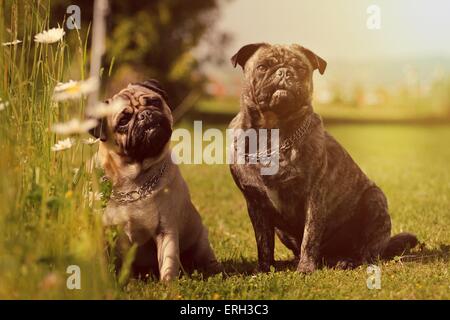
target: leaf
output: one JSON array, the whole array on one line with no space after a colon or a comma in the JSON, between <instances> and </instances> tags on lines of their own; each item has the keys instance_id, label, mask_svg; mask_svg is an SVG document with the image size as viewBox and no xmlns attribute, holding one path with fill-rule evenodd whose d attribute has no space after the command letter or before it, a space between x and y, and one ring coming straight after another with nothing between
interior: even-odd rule
<instances>
[{"instance_id":1,"label":"leaf","mask_svg":"<svg viewBox=\"0 0 450 320\"><path fill-rule=\"evenodd\" d=\"M137 249L137 245L135 242L130 248L125 256L121 269L119 274L118 281L119 286L123 286L128 280L131 273L131 270L132 264L134 260Z\"/></svg>"}]
</instances>

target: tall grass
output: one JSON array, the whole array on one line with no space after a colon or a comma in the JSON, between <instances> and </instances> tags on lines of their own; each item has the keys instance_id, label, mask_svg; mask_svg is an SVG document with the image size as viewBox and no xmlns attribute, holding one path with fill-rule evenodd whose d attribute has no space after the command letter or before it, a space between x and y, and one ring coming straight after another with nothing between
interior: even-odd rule
<instances>
[{"instance_id":1,"label":"tall grass","mask_svg":"<svg viewBox=\"0 0 450 320\"><path fill-rule=\"evenodd\" d=\"M51 151L51 146L60 138L50 131L54 123L67 120L75 116L80 118L84 113L84 101L56 103L52 99L52 92L57 83L84 76L86 69L86 48L87 34L78 34L76 44L68 44L65 40L52 44L40 44L33 41L34 35L50 27L49 22L49 4L41 1L15 1L0 1L0 15L4 21L0 26L0 42L22 40L22 44L0 47L0 98L10 103L0 114L0 298L95 298L114 297L114 287L103 252L104 244L100 217L102 202L93 200L91 195L99 190L98 175L92 170L91 159L94 152L93 148L79 142L69 150L58 152ZM78 265L81 269L81 290L68 290L66 286L66 270L69 265Z\"/></svg>"},{"instance_id":2,"label":"tall grass","mask_svg":"<svg viewBox=\"0 0 450 320\"><path fill-rule=\"evenodd\" d=\"M111 240L104 235L101 223L102 201L94 201L90 194L108 189L100 181L100 174L93 169L92 160L96 147L90 147L79 142L69 150L52 153L51 148L60 138L50 131L53 124L84 115L85 100L57 103L51 99L56 83L74 79L83 79L87 73L87 39L89 28L80 33L68 30L66 36L76 40L49 44L37 44L33 40L35 34L49 28L49 6L47 2L35 0L0 0L0 43L18 39L24 42L15 46L0 46L0 98L10 103L0 113L0 299L17 298L67 299L72 298L195 298L246 298L250 299L261 298L448 298L448 252L449 234L445 227L449 225L449 183L447 166L450 155L448 148L449 127L338 127L331 130L362 166L385 190L392 205L394 232L413 231L430 247L434 258L409 264L390 262L383 265L383 289L375 292L366 289L366 271L364 267L350 271L322 270L307 278L290 270L249 276L245 274L256 266L256 250L251 223L247 216L245 202L233 181L226 166L180 166L190 187L192 198L210 232L210 239L218 258L227 267L230 277L215 276L206 280L200 277L184 278L169 285L153 282L131 281L124 289L120 286L126 281L127 269L117 279L105 257L104 244ZM66 287L67 269L71 265L78 265L81 271L81 290L70 290ZM291 256L289 251L277 244L277 259L286 259ZM231 100L229 111L234 113Z\"/></svg>"}]
</instances>

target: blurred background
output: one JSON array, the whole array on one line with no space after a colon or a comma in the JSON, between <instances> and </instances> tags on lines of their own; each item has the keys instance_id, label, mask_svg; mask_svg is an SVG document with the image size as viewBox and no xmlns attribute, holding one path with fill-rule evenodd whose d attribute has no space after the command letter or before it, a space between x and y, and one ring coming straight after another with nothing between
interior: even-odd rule
<instances>
[{"instance_id":1,"label":"blurred background","mask_svg":"<svg viewBox=\"0 0 450 320\"><path fill-rule=\"evenodd\" d=\"M0 0L0 200L0 298L65 299L83 298L94 299L132 298L169 299L431 299L449 299L450 215L450 151L448 147L450 138L450 2L443 0L320 0L171 0L127 1L111 0L107 24L106 50L102 66L102 97L107 98L129 83L149 78L159 79L167 89L178 120L176 126L192 130L193 120L203 120L203 128L224 129L239 110L242 70L232 68L229 58L243 45L261 41L284 44L297 43L309 48L329 63L324 75L314 74L314 109L323 117L326 128L344 147L363 170L388 195L393 233L413 231L423 243L406 264L400 259L383 265L383 290L366 290L366 268L343 272L327 269L308 280L290 270L249 277L256 264L256 244L245 201L230 175L228 165L183 164L179 167L189 187L193 202L208 229L212 246L231 277L218 276L204 281L200 277L184 278L170 286L150 281L128 281L133 252L127 255L128 267L115 274L113 259L107 259L104 245L114 246L114 234L104 231L101 216L111 190L100 169L92 168L99 141L86 144L87 133L71 136L74 141L65 150L51 151L66 136L52 132L54 124L85 117L86 99L55 102L53 96L56 83L88 78L93 0ZM63 39L54 43L35 43L35 35L59 25L65 32ZM82 290L68 290L66 267L77 264L82 270ZM80 30L68 28L66 23L73 12L66 13L70 4L80 7L81 26ZM292 253L277 242L276 259L283 262L292 259Z\"/></svg>"},{"instance_id":2,"label":"blurred background","mask_svg":"<svg viewBox=\"0 0 450 320\"><path fill-rule=\"evenodd\" d=\"M104 61L104 68L111 71L111 77L104 77L107 97L130 82L146 78L156 78L162 81L170 95L178 114L211 121L227 122L238 110L238 100L241 84L241 71L232 69L229 59L242 45L261 41L284 44L298 43L312 50L328 62L328 68L323 76L315 74L315 108L328 121L352 120L365 121L416 121L420 119L430 121L446 121L450 116L450 44L445 30L450 30L450 2L443 0L426 1L417 0L341 1L285 0L281 1L229 0L166 1L165 0L127 2L112 0L108 20L107 49ZM77 4L81 9L81 34L86 34L92 18L92 1L54 0L51 6L52 25L62 24L69 4ZM368 11L369 5L378 5L380 29L370 29L367 24L373 13ZM68 38L76 41L76 31L67 30Z\"/></svg>"}]
</instances>

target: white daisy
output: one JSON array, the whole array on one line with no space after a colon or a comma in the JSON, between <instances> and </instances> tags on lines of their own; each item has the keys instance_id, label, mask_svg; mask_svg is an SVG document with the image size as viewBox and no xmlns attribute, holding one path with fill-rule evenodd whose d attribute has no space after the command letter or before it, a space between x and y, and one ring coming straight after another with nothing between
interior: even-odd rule
<instances>
[{"instance_id":1,"label":"white daisy","mask_svg":"<svg viewBox=\"0 0 450 320\"><path fill-rule=\"evenodd\" d=\"M89 207L92 207L95 200L96 201L101 201L103 197L103 193L99 192L95 192L89 191L89 192L87 196L89 203Z\"/></svg>"},{"instance_id":2,"label":"white daisy","mask_svg":"<svg viewBox=\"0 0 450 320\"><path fill-rule=\"evenodd\" d=\"M69 82L63 83L58 83L54 89L53 96L53 100L60 101L70 99L76 99L93 92L97 90L99 86L99 82L97 78L90 78L83 81L77 81L69 80Z\"/></svg>"},{"instance_id":3,"label":"white daisy","mask_svg":"<svg viewBox=\"0 0 450 320\"><path fill-rule=\"evenodd\" d=\"M68 139L61 140L56 143L51 149L52 151L56 152L65 150L69 149L73 146L74 142L74 140L70 138L66 138Z\"/></svg>"},{"instance_id":4,"label":"white daisy","mask_svg":"<svg viewBox=\"0 0 450 320\"><path fill-rule=\"evenodd\" d=\"M83 139L83 143L87 145L93 145L99 142L101 140L99 139L95 139L91 137L87 139Z\"/></svg>"},{"instance_id":5,"label":"white daisy","mask_svg":"<svg viewBox=\"0 0 450 320\"><path fill-rule=\"evenodd\" d=\"M111 103L99 103L93 107L92 107L87 110L87 114L90 116L97 118L101 118L106 117L110 115L113 115L119 112L124 108L126 104L125 100L121 98L116 98L118 99L114 99Z\"/></svg>"},{"instance_id":6,"label":"white daisy","mask_svg":"<svg viewBox=\"0 0 450 320\"><path fill-rule=\"evenodd\" d=\"M93 119L89 119L82 121L78 119L73 119L69 121L64 123L60 123L53 125L52 130L54 132L58 134L66 135L79 134L85 133L97 126L97 120Z\"/></svg>"},{"instance_id":7,"label":"white daisy","mask_svg":"<svg viewBox=\"0 0 450 320\"><path fill-rule=\"evenodd\" d=\"M99 192L94 192L90 191L89 194L89 198L90 198L97 201L101 200L103 196L103 193Z\"/></svg>"},{"instance_id":8,"label":"white daisy","mask_svg":"<svg viewBox=\"0 0 450 320\"><path fill-rule=\"evenodd\" d=\"M62 40L63 36L64 36L65 32L63 28L54 28L47 30L44 31L35 35L34 41L40 43L54 43L58 41Z\"/></svg>"},{"instance_id":9,"label":"white daisy","mask_svg":"<svg viewBox=\"0 0 450 320\"><path fill-rule=\"evenodd\" d=\"M20 40L14 40L14 41L2 43L3 46L12 46L16 45L20 43L22 43L22 41Z\"/></svg>"}]
</instances>

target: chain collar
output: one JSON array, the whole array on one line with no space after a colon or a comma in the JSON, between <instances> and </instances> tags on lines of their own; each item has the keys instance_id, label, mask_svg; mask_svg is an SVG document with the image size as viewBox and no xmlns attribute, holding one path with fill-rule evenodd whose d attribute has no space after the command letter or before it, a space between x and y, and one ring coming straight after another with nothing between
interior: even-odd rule
<instances>
[{"instance_id":1,"label":"chain collar","mask_svg":"<svg viewBox=\"0 0 450 320\"><path fill-rule=\"evenodd\" d=\"M126 192L116 191L113 190L111 194L111 199L116 202L120 204L124 204L133 202L144 199L151 195L153 192L155 187L158 183L163 175L167 167L167 162L165 161L159 170L157 174L153 176L146 182L138 188L134 190Z\"/></svg>"},{"instance_id":2,"label":"chain collar","mask_svg":"<svg viewBox=\"0 0 450 320\"><path fill-rule=\"evenodd\" d=\"M300 127L290 136L286 139L284 141L278 149L279 150L274 150L269 153L268 150L258 152L254 153L246 153L245 156L250 159L257 159L266 157L270 157L277 153L285 151L291 148L295 143L299 144L302 143L308 133L309 133L312 120L312 115L308 115L301 127Z\"/></svg>"}]
</instances>

